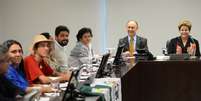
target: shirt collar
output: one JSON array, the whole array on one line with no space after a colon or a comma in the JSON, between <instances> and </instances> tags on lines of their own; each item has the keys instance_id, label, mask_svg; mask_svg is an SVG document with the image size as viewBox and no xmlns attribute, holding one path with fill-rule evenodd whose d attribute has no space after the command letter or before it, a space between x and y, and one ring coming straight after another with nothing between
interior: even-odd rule
<instances>
[{"instance_id":1,"label":"shirt collar","mask_svg":"<svg viewBox=\"0 0 201 101\"><path fill-rule=\"evenodd\" d=\"M136 32L135 35L133 37L134 41L136 41ZM128 39L130 42L130 36L128 34Z\"/></svg>"},{"instance_id":2,"label":"shirt collar","mask_svg":"<svg viewBox=\"0 0 201 101\"><path fill-rule=\"evenodd\" d=\"M66 46L62 46L57 42L58 41L54 39L54 41L55 45L62 49L64 49L67 45Z\"/></svg>"},{"instance_id":3,"label":"shirt collar","mask_svg":"<svg viewBox=\"0 0 201 101\"><path fill-rule=\"evenodd\" d=\"M83 47L87 49L89 49L89 47L88 47L81 42L78 42L78 44L79 44Z\"/></svg>"}]
</instances>

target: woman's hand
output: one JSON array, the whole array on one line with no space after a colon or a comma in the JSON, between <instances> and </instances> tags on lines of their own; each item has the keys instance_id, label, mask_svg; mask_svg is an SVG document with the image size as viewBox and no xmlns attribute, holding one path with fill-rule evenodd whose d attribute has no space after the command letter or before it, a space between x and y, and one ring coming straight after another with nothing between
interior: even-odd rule
<instances>
[{"instance_id":1,"label":"woman's hand","mask_svg":"<svg viewBox=\"0 0 201 101\"><path fill-rule=\"evenodd\" d=\"M182 54L182 49L178 44L176 47L176 54Z\"/></svg>"},{"instance_id":2,"label":"woman's hand","mask_svg":"<svg viewBox=\"0 0 201 101\"><path fill-rule=\"evenodd\" d=\"M187 48L187 50L188 54L193 55L195 55L196 45L195 43L190 43L190 47Z\"/></svg>"}]
</instances>

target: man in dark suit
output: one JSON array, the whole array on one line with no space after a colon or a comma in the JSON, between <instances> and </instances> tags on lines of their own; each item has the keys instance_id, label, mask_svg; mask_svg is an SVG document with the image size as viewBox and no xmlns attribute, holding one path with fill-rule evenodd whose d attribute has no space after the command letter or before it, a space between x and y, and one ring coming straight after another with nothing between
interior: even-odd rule
<instances>
[{"instance_id":1,"label":"man in dark suit","mask_svg":"<svg viewBox=\"0 0 201 101\"><path fill-rule=\"evenodd\" d=\"M137 34L138 27L138 23L135 21L132 20L128 21L128 22L126 27L128 35L125 37L119 40L119 42L118 46L123 46L124 48L123 52L129 51L130 54L134 54L138 53L135 51L139 49L142 50L146 50L144 51L148 52L147 39L139 36Z\"/></svg>"}]
</instances>

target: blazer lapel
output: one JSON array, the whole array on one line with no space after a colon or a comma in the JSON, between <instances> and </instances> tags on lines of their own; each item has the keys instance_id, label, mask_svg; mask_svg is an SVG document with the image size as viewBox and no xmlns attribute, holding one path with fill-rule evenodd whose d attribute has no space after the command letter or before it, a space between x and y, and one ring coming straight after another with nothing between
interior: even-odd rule
<instances>
[{"instance_id":1,"label":"blazer lapel","mask_svg":"<svg viewBox=\"0 0 201 101\"><path fill-rule=\"evenodd\" d=\"M141 41L139 37L139 36L136 35L136 46L135 46L137 51L137 49L140 49L140 41Z\"/></svg>"},{"instance_id":2,"label":"blazer lapel","mask_svg":"<svg viewBox=\"0 0 201 101\"><path fill-rule=\"evenodd\" d=\"M129 43L128 36L127 36L123 38L123 43L125 44L124 48L124 52L127 51L129 51Z\"/></svg>"}]
</instances>

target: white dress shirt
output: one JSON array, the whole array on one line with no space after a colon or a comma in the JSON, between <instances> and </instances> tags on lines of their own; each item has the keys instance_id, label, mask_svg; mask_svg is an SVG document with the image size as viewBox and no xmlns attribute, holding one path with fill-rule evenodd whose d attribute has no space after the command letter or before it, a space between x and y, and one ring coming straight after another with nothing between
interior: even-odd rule
<instances>
[{"instance_id":1,"label":"white dress shirt","mask_svg":"<svg viewBox=\"0 0 201 101\"><path fill-rule=\"evenodd\" d=\"M61 66L67 67L68 66L68 62L66 61L68 61L67 46L63 46L63 48L55 39L54 42L54 48L55 46L54 54L53 54L55 59L57 63Z\"/></svg>"}]
</instances>

